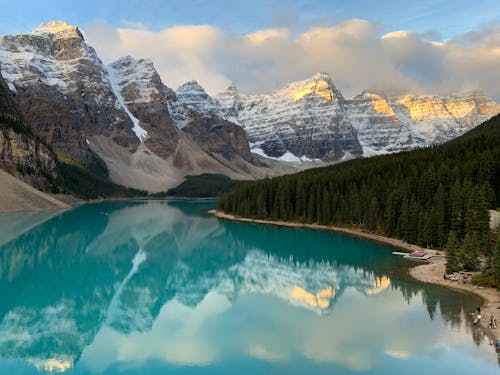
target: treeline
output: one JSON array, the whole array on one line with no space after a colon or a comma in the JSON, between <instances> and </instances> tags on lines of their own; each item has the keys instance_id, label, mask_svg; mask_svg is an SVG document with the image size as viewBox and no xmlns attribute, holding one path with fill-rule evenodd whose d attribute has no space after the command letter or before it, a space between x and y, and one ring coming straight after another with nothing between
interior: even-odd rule
<instances>
[{"instance_id":1,"label":"treeline","mask_svg":"<svg viewBox=\"0 0 500 375\"><path fill-rule=\"evenodd\" d=\"M52 186L52 193L59 193L70 194L85 199L90 199L116 197L135 197L148 195L145 191L125 187L117 184L111 181L108 176L108 171L103 161L96 156L85 166L72 162L68 159L58 154L57 165L57 177Z\"/></svg>"},{"instance_id":2,"label":"treeline","mask_svg":"<svg viewBox=\"0 0 500 375\"><path fill-rule=\"evenodd\" d=\"M209 174L207 173L195 176L186 176L185 180L175 188L169 189L166 195L176 197L203 198L219 197L225 192L238 186L243 182L241 181L233 180L225 175L217 174ZM158 195L161 196L165 195L164 193Z\"/></svg>"},{"instance_id":3,"label":"treeline","mask_svg":"<svg viewBox=\"0 0 500 375\"><path fill-rule=\"evenodd\" d=\"M246 184L223 195L218 204L218 209L240 216L262 219L292 221L330 225L355 226L420 245L441 248L445 247L452 231L459 247L473 243L474 251L483 254L490 254L489 222L488 209L499 207L500 197L500 116L496 116L468 133L444 145L402 153L364 159L358 159L332 166L305 171L297 174L262 180Z\"/></svg>"}]
</instances>

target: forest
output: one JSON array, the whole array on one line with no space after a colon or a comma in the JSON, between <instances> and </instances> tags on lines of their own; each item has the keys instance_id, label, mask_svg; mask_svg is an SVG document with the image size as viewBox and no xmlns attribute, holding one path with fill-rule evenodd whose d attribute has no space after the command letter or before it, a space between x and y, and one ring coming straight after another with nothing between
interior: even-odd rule
<instances>
[{"instance_id":1,"label":"forest","mask_svg":"<svg viewBox=\"0 0 500 375\"><path fill-rule=\"evenodd\" d=\"M495 240L489 226L489 210L500 207L500 114L461 136L442 145L389 155L353 160L326 167L308 170L297 174L266 179L244 184L224 194L218 202L218 209L230 214L251 218L354 227L392 237L425 247L444 249L449 247L447 269L450 273L461 269L476 270L480 268L482 259L487 259L486 273L491 276L489 282L500 286L500 264L497 277L493 276L496 259L500 263L500 256L495 257Z\"/></svg>"},{"instance_id":2,"label":"forest","mask_svg":"<svg viewBox=\"0 0 500 375\"><path fill-rule=\"evenodd\" d=\"M169 189L167 193L160 193L155 195L162 196L166 195L168 196L186 198L208 198L219 197L225 192L240 185L243 181L233 180L225 175L217 174L210 174L206 173L201 175L191 176L186 176L185 181L184 181L176 187Z\"/></svg>"}]
</instances>

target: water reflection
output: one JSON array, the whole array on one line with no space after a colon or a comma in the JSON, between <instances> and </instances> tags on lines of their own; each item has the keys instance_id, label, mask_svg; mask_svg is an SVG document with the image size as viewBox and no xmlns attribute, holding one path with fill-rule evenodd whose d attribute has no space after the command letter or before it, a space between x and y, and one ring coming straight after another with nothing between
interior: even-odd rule
<instances>
[{"instance_id":1,"label":"water reflection","mask_svg":"<svg viewBox=\"0 0 500 375\"><path fill-rule=\"evenodd\" d=\"M155 360L178 365L205 365L219 363L242 356L280 363L299 357L318 363L327 363L354 371L366 370L387 363L388 358L406 359L421 355L445 356L448 347L468 353L472 328L469 320L463 319L465 311L472 310L477 300L461 293L451 294L432 286L425 287L407 280L400 270L401 259L394 257L382 246L324 232L268 227L220 221L204 214L212 203L139 201L135 202L110 202L83 206L45 221L0 247L0 358L5 359L22 359L47 372L65 372L77 365L82 371L101 372L124 361L139 368L147 361ZM484 350L474 354L489 357Z\"/></svg>"}]
</instances>

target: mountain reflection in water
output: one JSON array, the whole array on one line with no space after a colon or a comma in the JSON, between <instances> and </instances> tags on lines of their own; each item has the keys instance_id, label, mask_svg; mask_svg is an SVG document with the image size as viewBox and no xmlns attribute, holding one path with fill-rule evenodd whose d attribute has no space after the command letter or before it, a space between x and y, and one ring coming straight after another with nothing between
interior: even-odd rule
<instances>
[{"instance_id":1,"label":"mountain reflection in water","mask_svg":"<svg viewBox=\"0 0 500 375\"><path fill-rule=\"evenodd\" d=\"M139 368L145 361L154 360L176 365L212 365L243 356L274 363L290 361L298 356L317 363L330 363L350 371L366 370L384 365L388 358L405 359L455 348L460 352L473 339L479 344L484 340L464 317L464 311L472 311L478 300L470 296L416 283L407 279L401 258L390 256L390 250L380 245L326 232L262 226L217 220L205 214L214 202L127 201L85 205L49 219L0 247L0 360L23 360L44 372L64 372L79 367L84 372L100 372L124 362ZM485 351L478 351L477 356L490 358Z\"/></svg>"}]
</instances>

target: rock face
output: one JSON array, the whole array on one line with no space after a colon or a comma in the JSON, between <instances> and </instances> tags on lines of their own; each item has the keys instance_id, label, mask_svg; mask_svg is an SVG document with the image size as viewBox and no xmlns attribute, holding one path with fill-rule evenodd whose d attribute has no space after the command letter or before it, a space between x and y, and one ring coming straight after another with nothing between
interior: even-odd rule
<instances>
[{"instance_id":1,"label":"rock face","mask_svg":"<svg viewBox=\"0 0 500 375\"><path fill-rule=\"evenodd\" d=\"M250 153L245 133L240 127L214 114L207 116L194 109L189 108L178 99L174 91L164 85L150 60L136 60L127 56L107 66L103 64L92 47L88 46L78 28L61 22L52 22L40 26L28 34L0 37L0 65L10 89L16 92L22 113L35 132L58 152L84 165L93 161L93 150L105 161L113 181L124 185L152 191L165 190L180 183L185 175L207 172L226 174L233 178L246 179L264 176L268 173L262 165L256 166Z\"/></svg>"},{"instance_id":2,"label":"rock face","mask_svg":"<svg viewBox=\"0 0 500 375\"><path fill-rule=\"evenodd\" d=\"M379 154L403 151L418 147L428 146L445 142L462 134L485 121L500 111L500 106L482 92L478 90L467 93L446 97L409 95L391 97L365 92L353 98L349 102L350 119L357 131L360 142L363 146L365 155Z\"/></svg>"},{"instance_id":3,"label":"rock face","mask_svg":"<svg viewBox=\"0 0 500 375\"><path fill-rule=\"evenodd\" d=\"M4 76L11 86L16 90L21 108L26 120L43 139L53 146L55 150L77 160L84 162L90 157L86 138L96 135L104 135L111 138L118 144L134 151L140 142L131 130L133 125L130 119L118 104L117 99L110 84L106 69L92 48L85 43L82 35L77 28L63 23L43 24L28 34L0 37L0 63Z\"/></svg>"},{"instance_id":4,"label":"rock face","mask_svg":"<svg viewBox=\"0 0 500 375\"><path fill-rule=\"evenodd\" d=\"M288 151L298 157L304 156L310 159L321 159L325 161L333 161L341 159L349 155L358 156L362 155L362 148L358 141L355 130L349 120L346 101L329 76L325 73L319 73L307 80L290 84L284 88L265 95L250 96L241 94L233 84L224 92L215 98L215 107L210 101L205 105L200 104L201 95L179 95L180 99L192 108L219 113L225 118L243 126L254 151L275 158L283 157Z\"/></svg>"},{"instance_id":5,"label":"rock face","mask_svg":"<svg viewBox=\"0 0 500 375\"><path fill-rule=\"evenodd\" d=\"M178 89L179 99L189 106L203 112L215 113L244 127L253 150L268 157L286 159L293 157L298 160L319 158L325 161L336 161L344 158L391 153L444 142L462 134L500 112L500 106L479 90L447 97L409 95L390 97L381 94L365 92L349 100L344 98L327 73L318 73L309 79L291 84L282 89L263 95L244 95L233 85L214 98L210 98L197 83L189 82Z\"/></svg>"},{"instance_id":6,"label":"rock face","mask_svg":"<svg viewBox=\"0 0 500 375\"><path fill-rule=\"evenodd\" d=\"M165 158L171 155L176 149L179 139L178 131L169 113L168 106L169 97L165 95L165 88L151 60L136 60L129 56L120 59L110 65L107 69L112 80L112 85L119 97L121 104L128 111L134 123L133 129L138 138L142 138L148 148L160 157Z\"/></svg>"},{"instance_id":7,"label":"rock face","mask_svg":"<svg viewBox=\"0 0 500 375\"><path fill-rule=\"evenodd\" d=\"M55 154L36 137L28 126L24 124L24 120L14 96L0 74L0 168L30 184L39 189L44 189L48 188L51 182L56 176Z\"/></svg>"}]
</instances>

